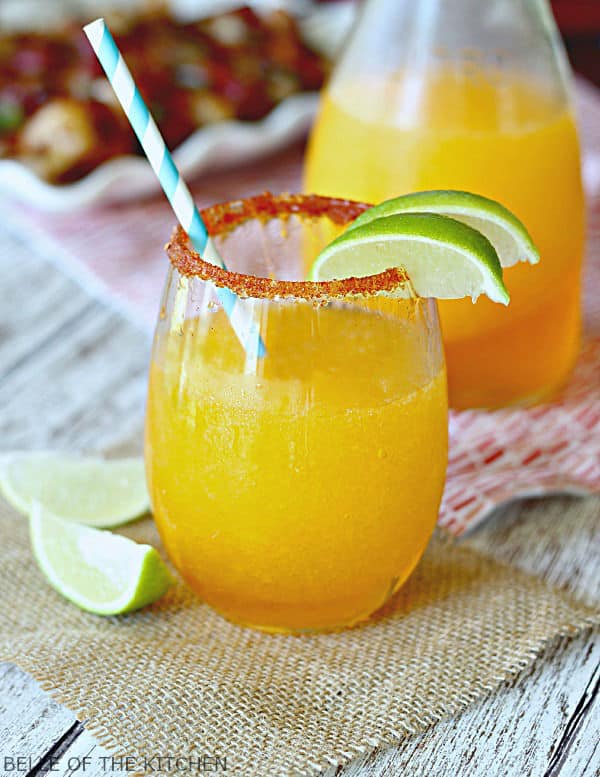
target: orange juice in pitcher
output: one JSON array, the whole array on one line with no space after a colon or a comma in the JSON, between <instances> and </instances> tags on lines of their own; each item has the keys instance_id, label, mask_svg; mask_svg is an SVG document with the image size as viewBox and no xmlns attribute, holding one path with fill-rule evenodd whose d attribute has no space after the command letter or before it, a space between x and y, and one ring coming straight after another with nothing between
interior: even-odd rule
<instances>
[{"instance_id":1,"label":"orange juice in pitcher","mask_svg":"<svg viewBox=\"0 0 600 777\"><path fill-rule=\"evenodd\" d=\"M567 65L547 4L541 0L501 0L488 4L465 0L442 5L432 0L390 3L370 0L325 93L309 145L304 184L308 191L378 203L409 191L452 188L474 191L505 203L525 224L542 253L539 265L518 264L505 271L512 304L505 310L483 298L474 306L466 299L440 302L451 405L458 408L535 402L551 396L565 381L577 357L581 325L580 288L584 211L577 132L569 99Z\"/></svg>"}]
</instances>

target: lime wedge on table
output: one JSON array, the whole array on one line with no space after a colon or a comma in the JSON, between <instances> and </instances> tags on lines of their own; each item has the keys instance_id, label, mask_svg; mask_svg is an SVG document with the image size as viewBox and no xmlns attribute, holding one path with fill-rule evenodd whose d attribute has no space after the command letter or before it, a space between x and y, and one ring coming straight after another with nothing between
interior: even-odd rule
<instances>
[{"instance_id":1,"label":"lime wedge on table","mask_svg":"<svg viewBox=\"0 0 600 777\"><path fill-rule=\"evenodd\" d=\"M451 217L474 228L487 237L496 250L502 267L508 267L522 261L534 264L539 261L539 253L523 223L509 210L498 202L473 193L453 190L436 190L412 193L388 200L367 210L350 225L348 229L355 229L375 219L402 213L428 212Z\"/></svg>"},{"instance_id":2,"label":"lime wedge on table","mask_svg":"<svg viewBox=\"0 0 600 777\"><path fill-rule=\"evenodd\" d=\"M324 249L314 262L310 275L313 280L326 280L373 275L395 266L404 267L418 296L452 299L469 296L475 299L482 293L497 302L508 304L509 296L502 279L502 270L495 250L487 238L471 227L454 219L431 213L405 213L374 219L347 230Z\"/></svg>"},{"instance_id":3,"label":"lime wedge on table","mask_svg":"<svg viewBox=\"0 0 600 777\"><path fill-rule=\"evenodd\" d=\"M149 500L146 487L143 460L136 458L108 460L97 458L87 458L56 453L21 453L4 456L0 461L0 489L6 498L16 509L28 515L34 502L39 502L49 511L63 519L101 528L105 528L125 523L138 517L149 510Z\"/></svg>"},{"instance_id":4,"label":"lime wedge on table","mask_svg":"<svg viewBox=\"0 0 600 777\"><path fill-rule=\"evenodd\" d=\"M38 503L33 503L30 520L30 532L33 551L38 564L52 586L61 594L84 610L101 615L115 615L136 610L154 601L164 594L172 582L172 578L158 551L150 546L138 544L124 537L62 520L54 516Z\"/></svg>"}]
</instances>

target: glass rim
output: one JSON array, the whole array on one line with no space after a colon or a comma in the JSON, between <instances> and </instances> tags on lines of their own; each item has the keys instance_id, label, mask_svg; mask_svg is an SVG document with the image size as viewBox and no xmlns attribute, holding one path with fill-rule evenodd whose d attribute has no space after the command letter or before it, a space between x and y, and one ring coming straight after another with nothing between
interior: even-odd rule
<instances>
[{"instance_id":1,"label":"glass rim","mask_svg":"<svg viewBox=\"0 0 600 777\"><path fill-rule=\"evenodd\" d=\"M191 246L187 233L178 224L165 248L172 267L183 276L210 282L221 288L227 288L241 298L319 300L391 293L401 287L411 286L406 271L399 267L387 269L379 274L326 281L288 281L240 273L222 268L206 261ZM211 237L223 236L245 223L254 220L266 222L279 217L303 216L307 218L327 217L334 223L343 226L350 223L371 206L364 203L315 195L292 194L276 195L267 192L260 195L218 204L201 210L201 215Z\"/></svg>"}]
</instances>

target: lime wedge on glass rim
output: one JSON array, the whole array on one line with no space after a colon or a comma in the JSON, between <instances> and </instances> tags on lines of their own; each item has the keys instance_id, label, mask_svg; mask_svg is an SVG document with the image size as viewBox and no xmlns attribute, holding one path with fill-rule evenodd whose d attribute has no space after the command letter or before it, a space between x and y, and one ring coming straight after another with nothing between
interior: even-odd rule
<instances>
[{"instance_id":1,"label":"lime wedge on glass rim","mask_svg":"<svg viewBox=\"0 0 600 777\"><path fill-rule=\"evenodd\" d=\"M173 582L170 572L156 549L147 545L138 544L124 537L57 518L39 503L34 501L31 511L30 522L30 537L35 558L48 581L60 594L84 610L100 615L115 615L130 612L153 602L163 595Z\"/></svg>"},{"instance_id":2,"label":"lime wedge on glass rim","mask_svg":"<svg viewBox=\"0 0 600 777\"><path fill-rule=\"evenodd\" d=\"M63 519L100 528L106 528L126 523L139 517L150 510L149 499L146 486L143 459L131 458L109 460L47 452L6 454L0 458L0 490L13 507L26 515L30 513L33 503L38 502L51 513Z\"/></svg>"},{"instance_id":3,"label":"lime wedge on glass rim","mask_svg":"<svg viewBox=\"0 0 600 777\"><path fill-rule=\"evenodd\" d=\"M348 230L356 229L375 219L403 213L427 212L450 217L468 225L482 233L492 244L496 250L502 267L509 267L519 262L528 262L535 265L539 260L539 252L523 223L509 210L497 201L473 193L456 190L434 190L411 193L391 199L369 209L348 226Z\"/></svg>"},{"instance_id":4,"label":"lime wedge on glass rim","mask_svg":"<svg viewBox=\"0 0 600 777\"><path fill-rule=\"evenodd\" d=\"M502 270L496 251L488 239L476 229L452 218L432 213L401 213L365 221L348 229L323 249L316 259L310 271L310 278L317 281L374 275L393 267L402 267L408 275L414 292L422 297L434 297L440 299L454 299L471 296L474 300L483 293L496 302L508 304L509 295L502 278ZM367 210L361 218L372 212ZM407 297L411 290L406 288Z\"/></svg>"}]
</instances>

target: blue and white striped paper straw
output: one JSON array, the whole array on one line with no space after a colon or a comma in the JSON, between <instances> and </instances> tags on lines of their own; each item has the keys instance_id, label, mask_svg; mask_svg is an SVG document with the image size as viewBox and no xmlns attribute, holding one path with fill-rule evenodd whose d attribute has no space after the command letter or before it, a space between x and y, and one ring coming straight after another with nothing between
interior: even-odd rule
<instances>
[{"instance_id":1,"label":"blue and white striped paper straw","mask_svg":"<svg viewBox=\"0 0 600 777\"><path fill-rule=\"evenodd\" d=\"M159 131L104 20L100 17L83 28L131 125L134 130L151 165L181 225L187 233L196 251L207 261L224 268L224 263L200 216L188 187L173 160ZM265 347L256 323L253 319L249 308L237 295L227 288L216 287L216 292L237 336L246 352L248 360L265 355Z\"/></svg>"}]
</instances>

